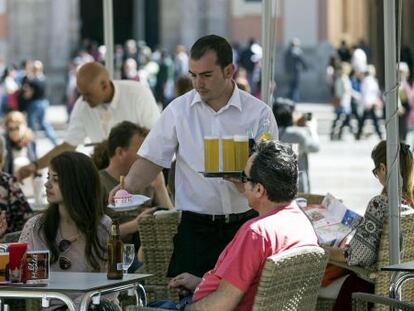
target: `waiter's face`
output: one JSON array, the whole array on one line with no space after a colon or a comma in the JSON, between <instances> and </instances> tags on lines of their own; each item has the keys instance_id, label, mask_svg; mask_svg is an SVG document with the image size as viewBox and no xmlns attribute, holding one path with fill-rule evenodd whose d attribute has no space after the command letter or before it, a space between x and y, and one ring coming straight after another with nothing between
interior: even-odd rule
<instances>
[{"instance_id":1,"label":"waiter's face","mask_svg":"<svg viewBox=\"0 0 414 311\"><path fill-rule=\"evenodd\" d=\"M209 104L209 102L218 100L222 97L226 90L226 82L233 77L233 65L231 64L223 69L217 62L217 54L213 51L207 51L199 60L190 59L189 66L189 73L191 77L193 86L197 91L203 101Z\"/></svg>"},{"instance_id":2,"label":"waiter's face","mask_svg":"<svg viewBox=\"0 0 414 311\"><path fill-rule=\"evenodd\" d=\"M104 83L103 81L95 81L91 82L91 81L78 80L77 83L77 88L79 93L82 97L84 101L86 101L91 108L93 108L104 102L104 92L105 88Z\"/></svg>"}]
</instances>

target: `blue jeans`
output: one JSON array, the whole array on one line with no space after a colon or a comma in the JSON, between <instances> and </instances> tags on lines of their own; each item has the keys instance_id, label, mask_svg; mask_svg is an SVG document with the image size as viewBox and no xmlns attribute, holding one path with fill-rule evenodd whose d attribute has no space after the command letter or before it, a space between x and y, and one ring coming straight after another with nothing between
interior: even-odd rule
<instances>
[{"instance_id":1,"label":"blue jeans","mask_svg":"<svg viewBox=\"0 0 414 311\"><path fill-rule=\"evenodd\" d=\"M191 304L192 302L192 296L187 296L183 298L182 298L178 304L171 300L165 300L155 301L148 304L148 307L166 309L166 310L170 310L183 311L186 305Z\"/></svg>"},{"instance_id":2,"label":"blue jeans","mask_svg":"<svg viewBox=\"0 0 414 311\"><path fill-rule=\"evenodd\" d=\"M51 125L46 122L45 117L46 110L49 105L49 101L46 99L37 100L31 101L27 107L28 125L34 132L37 128L36 124L44 131L46 136L52 143L52 144L57 145L56 135Z\"/></svg>"}]
</instances>

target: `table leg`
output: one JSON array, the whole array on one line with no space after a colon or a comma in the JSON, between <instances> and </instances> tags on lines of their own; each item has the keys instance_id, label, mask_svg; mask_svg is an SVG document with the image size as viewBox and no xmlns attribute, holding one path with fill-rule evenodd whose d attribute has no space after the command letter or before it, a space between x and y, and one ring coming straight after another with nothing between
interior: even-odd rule
<instances>
[{"instance_id":1,"label":"table leg","mask_svg":"<svg viewBox=\"0 0 414 311\"><path fill-rule=\"evenodd\" d=\"M69 310L70 311L76 311L76 307L74 303L67 295L57 292L42 292L40 291L36 292L28 290L24 290L14 291L9 288L5 289L0 291L0 298L2 301L1 297L6 298L21 298L44 298L46 297L50 299L57 299L61 301L66 304Z\"/></svg>"},{"instance_id":2,"label":"table leg","mask_svg":"<svg viewBox=\"0 0 414 311\"><path fill-rule=\"evenodd\" d=\"M400 293L401 286L407 281L411 279L414 279L414 274L412 273L407 272L403 273L394 272L391 278L391 281L389 291L389 297L397 300L401 300ZM392 308L389 310L394 311L397 309Z\"/></svg>"},{"instance_id":3,"label":"table leg","mask_svg":"<svg viewBox=\"0 0 414 311\"><path fill-rule=\"evenodd\" d=\"M107 288L100 290L91 291L84 294L81 300L80 311L87 311L90 303L93 296L97 295L101 295L109 293L119 292L124 290L133 289L136 291L137 286L143 294L144 304L146 304L146 300L147 300L145 289L143 287L140 283L132 283L130 284L129 284L118 286ZM136 292L137 302L138 307L139 305L139 296Z\"/></svg>"}]
</instances>

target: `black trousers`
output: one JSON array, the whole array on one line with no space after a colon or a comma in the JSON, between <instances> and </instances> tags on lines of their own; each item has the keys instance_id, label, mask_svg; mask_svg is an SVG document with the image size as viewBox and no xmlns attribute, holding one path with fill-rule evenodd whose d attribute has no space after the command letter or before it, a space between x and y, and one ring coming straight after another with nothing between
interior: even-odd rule
<instances>
[{"instance_id":1,"label":"black trousers","mask_svg":"<svg viewBox=\"0 0 414 311\"><path fill-rule=\"evenodd\" d=\"M174 248L167 275L169 277L173 277L183 272L187 272L202 278L203 274L212 269L215 265L220 254L227 245L233 238L239 227L248 220L257 216L256 212L252 210L245 213L237 220L226 223L224 219L214 220L201 217L196 217L194 213L188 214L183 211L181 222L178 227L177 233L174 238Z\"/></svg>"}]
</instances>

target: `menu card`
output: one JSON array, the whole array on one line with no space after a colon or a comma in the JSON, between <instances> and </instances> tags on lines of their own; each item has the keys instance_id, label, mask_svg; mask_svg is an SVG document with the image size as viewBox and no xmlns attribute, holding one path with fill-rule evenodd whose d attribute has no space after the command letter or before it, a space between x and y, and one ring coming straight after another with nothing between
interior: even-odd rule
<instances>
[{"instance_id":1,"label":"menu card","mask_svg":"<svg viewBox=\"0 0 414 311\"><path fill-rule=\"evenodd\" d=\"M27 269L25 269L27 272L27 283L32 284L44 283L50 279L50 251L28 251L25 255L25 260L27 265ZM0 252L0 284L6 285L10 283L10 277L9 264L10 260L8 252ZM24 283L13 283L16 285L22 284Z\"/></svg>"},{"instance_id":2,"label":"menu card","mask_svg":"<svg viewBox=\"0 0 414 311\"><path fill-rule=\"evenodd\" d=\"M334 246L338 246L344 238L348 236L356 226L362 219L362 216L348 208L339 200L335 198L332 194L328 193L325 197L320 205L313 205L302 208L305 213L311 221L319 240L319 244Z\"/></svg>"},{"instance_id":3,"label":"menu card","mask_svg":"<svg viewBox=\"0 0 414 311\"><path fill-rule=\"evenodd\" d=\"M50 251L28 251L26 255L27 267L28 274L27 277L27 281L30 283L35 283L41 281L49 280L50 276Z\"/></svg>"}]
</instances>

